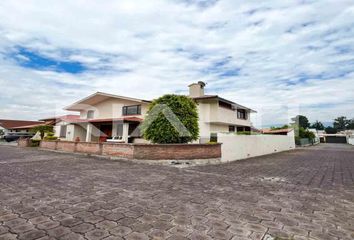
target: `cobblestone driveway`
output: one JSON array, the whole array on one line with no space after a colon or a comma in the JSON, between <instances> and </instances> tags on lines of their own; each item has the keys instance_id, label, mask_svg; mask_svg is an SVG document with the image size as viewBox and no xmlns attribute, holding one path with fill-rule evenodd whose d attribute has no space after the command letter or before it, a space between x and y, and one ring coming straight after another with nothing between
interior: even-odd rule
<instances>
[{"instance_id":1,"label":"cobblestone driveway","mask_svg":"<svg viewBox=\"0 0 354 240\"><path fill-rule=\"evenodd\" d=\"M164 166L155 166L90 158L81 156L48 152L4 146L0 146L0 239L10 240L15 239L107 239L261 239L270 235L284 238L305 239L354 239L354 147L345 145L321 145L316 147L226 164L180 169Z\"/></svg>"}]
</instances>

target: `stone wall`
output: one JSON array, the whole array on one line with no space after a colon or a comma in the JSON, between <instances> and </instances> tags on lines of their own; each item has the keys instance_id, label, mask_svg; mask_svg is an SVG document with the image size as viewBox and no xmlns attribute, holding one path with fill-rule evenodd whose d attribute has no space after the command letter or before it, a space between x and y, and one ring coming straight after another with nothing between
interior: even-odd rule
<instances>
[{"instance_id":1,"label":"stone wall","mask_svg":"<svg viewBox=\"0 0 354 240\"><path fill-rule=\"evenodd\" d=\"M41 141L40 147L44 149L57 150L67 152L76 152L96 155L100 155L116 157L124 159L149 160L188 160L211 159L221 159L221 144L136 144L114 143L95 143L81 142L59 141Z\"/></svg>"}]
</instances>

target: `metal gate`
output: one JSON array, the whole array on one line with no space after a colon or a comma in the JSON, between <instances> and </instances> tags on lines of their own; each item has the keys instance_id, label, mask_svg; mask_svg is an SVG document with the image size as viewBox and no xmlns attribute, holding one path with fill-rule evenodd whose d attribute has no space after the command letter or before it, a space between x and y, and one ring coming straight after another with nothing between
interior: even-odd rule
<instances>
[{"instance_id":1,"label":"metal gate","mask_svg":"<svg viewBox=\"0 0 354 240\"><path fill-rule=\"evenodd\" d=\"M347 142L347 140L345 136L326 136L326 143L342 143L346 144Z\"/></svg>"}]
</instances>

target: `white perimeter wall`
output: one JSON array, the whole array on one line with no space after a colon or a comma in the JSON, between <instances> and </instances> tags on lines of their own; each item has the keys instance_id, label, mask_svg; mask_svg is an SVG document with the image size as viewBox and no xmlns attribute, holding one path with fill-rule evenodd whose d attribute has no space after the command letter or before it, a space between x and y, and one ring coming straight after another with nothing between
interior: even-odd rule
<instances>
[{"instance_id":1,"label":"white perimeter wall","mask_svg":"<svg viewBox=\"0 0 354 240\"><path fill-rule=\"evenodd\" d=\"M351 136L346 139L348 139L348 143L352 145L354 145L354 136Z\"/></svg>"},{"instance_id":2,"label":"white perimeter wall","mask_svg":"<svg viewBox=\"0 0 354 240\"><path fill-rule=\"evenodd\" d=\"M246 135L224 134L218 134L218 142L222 143L222 161L225 162L243 159L258 156L284 151L295 149L295 140L293 134L287 135Z\"/></svg>"}]
</instances>

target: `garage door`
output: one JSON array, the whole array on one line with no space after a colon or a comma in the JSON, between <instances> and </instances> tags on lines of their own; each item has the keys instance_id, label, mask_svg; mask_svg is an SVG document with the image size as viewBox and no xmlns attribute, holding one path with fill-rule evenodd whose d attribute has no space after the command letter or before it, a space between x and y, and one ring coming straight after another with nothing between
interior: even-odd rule
<instances>
[{"instance_id":1,"label":"garage door","mask_svg":"<svg viewBox=\"0 0 354 240\"><path fill-rule=\"evenodd\" d=\"M346 137L331 136L327 136L326 138L326 142L329 143L347 143Z\"/></svg>"}]
</instances>

